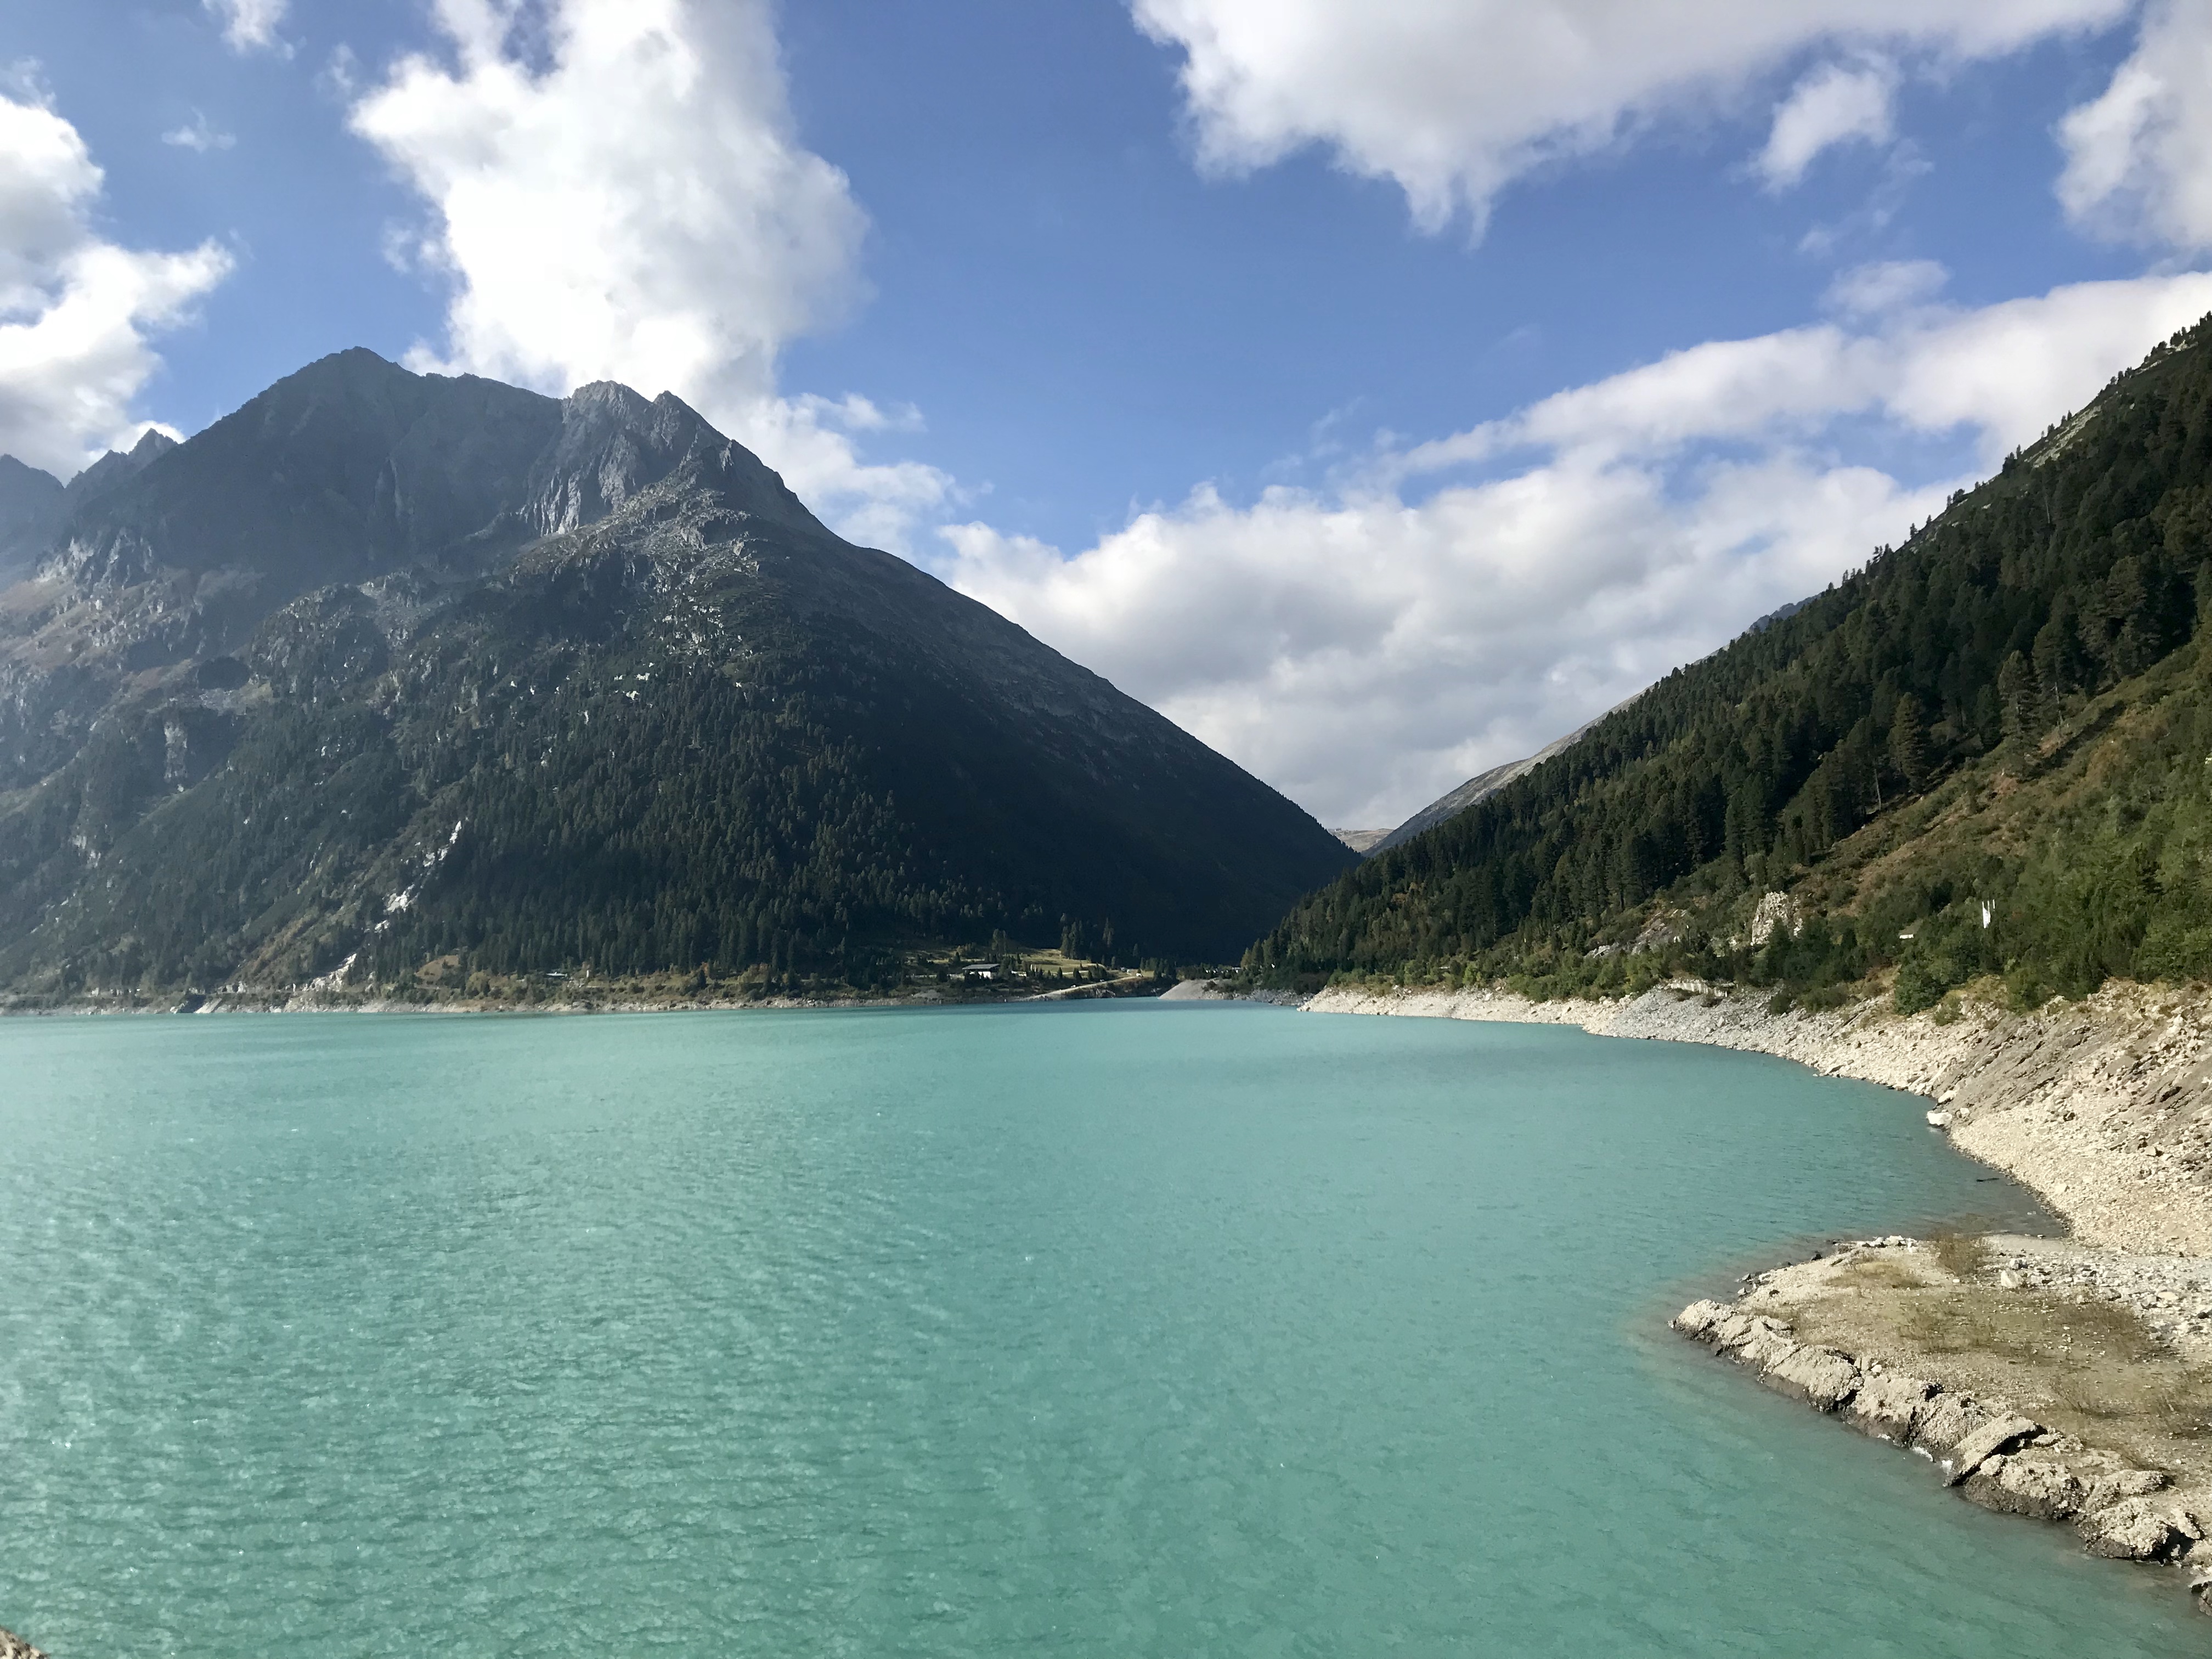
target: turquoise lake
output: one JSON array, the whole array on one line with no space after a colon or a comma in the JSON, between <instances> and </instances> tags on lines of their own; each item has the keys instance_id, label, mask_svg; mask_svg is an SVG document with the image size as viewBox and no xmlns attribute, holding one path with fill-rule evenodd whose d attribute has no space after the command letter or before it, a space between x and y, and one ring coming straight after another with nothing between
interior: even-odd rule
<instances>
[{"instance_id":1,"label":"turquoise lake","mask_svg":"<svg viewBox=\"0 0 2212 1659\"><path fill-rule=\"evenodd\" d=\"M353 1659L353 1656L1279 1655L2120 1656L2203 1652L2212 1637L2169 1576L2083 1558L2069 1532L1981 1513L1940 1489L1927 1465L1792 1407L1663 1329L1674 1307L1826 1238L1960 1220L2049 1227L2021 1194L1948 1151L1912 1097L1755 1056L1524 1027L1139 1004L1069 1007L556 1018L240 1017L0 1020L0 1620L61 1659Z\"/></svg>"}]
</instances>

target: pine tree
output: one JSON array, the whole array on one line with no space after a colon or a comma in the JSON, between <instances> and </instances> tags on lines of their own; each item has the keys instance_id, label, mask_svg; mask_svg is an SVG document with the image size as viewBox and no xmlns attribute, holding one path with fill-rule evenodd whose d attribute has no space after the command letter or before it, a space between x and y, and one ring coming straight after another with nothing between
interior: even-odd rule
<instances>
[{"instance_id":1,"label":"pine tree","mask_svg":"<svg viewBox=\"0 0 2212 1659\"><path fill-rule=\"evenodd\" d=\"M2041 696L2034 670L2023 653L2015 650L2007 658L1999 672L1998 690L2005 738L2024 741L2036 735L2041 726Z\"/></svg>"},{"instance_id":2,"label":"pine tree","mask_svg":"<svg viewBox=\"0 0 2212 1659\"><path fill-rule=\"evenodd\" d=\"M1892 718L1889 751L1893 769L1910 789L1918 790L1928 779L1927 737L1918 701L1909 695L1899 698Z\"/></svg>"}]
</instances>

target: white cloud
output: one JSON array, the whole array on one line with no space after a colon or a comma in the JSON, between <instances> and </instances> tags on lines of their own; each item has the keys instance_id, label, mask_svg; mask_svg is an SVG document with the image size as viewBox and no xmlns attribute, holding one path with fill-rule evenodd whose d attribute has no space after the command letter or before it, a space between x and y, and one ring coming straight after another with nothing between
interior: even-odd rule
<instances>
[{"instance_id":1,"label":"white cloud","mask_svg":"<svg viewBox=\"0 0 2212 1659\"><path fill-rule=\"evenodd\" d=\"M725 410L717 421L721 428L774 465L791 489L839 533L860 544L908 554L916 525L933 517L958 494L947 474L920 462L871 463L861 460L850 432L914 428L910 424L884 415L866 398L854 396L838 401L805 397L755 398Z\"/></svg>"},{"instance_id":2,"label":"white cloud","mask_svg":"<svg viewBox=\"0 0 2212 1659\"><path fill-rule=\"evenodd\" d=\"M1885 143L1893 135L1896 72L1887 61L1877 60L1850 68L1831 63L1806 76L1776 111L1769 141L1754 165L1771 191L1798 185L1812 161L1826 149L1855 139Z\"/></svg>"},{"instance_id":3,"label":"white cloud","mask_svg":"<svg viewBox=\"0 0 2212 1659\"><path fill-rule=\"evenodd\" d=\"M1130 0L1134 20L1151 36L1182 50L1182 83L1206 164L1231 172L1265 166L1311 143L1327 147L1346 169L1400 185L1421 223L1435 228L1464 208L1479 226L1492 199L1510 180L1552 161L1602 150L1633 128L1668 112L1728 105L1804 55L1842 44L1972 59L2006 53L2055 32L2108 26L2129 14L2135 0Z\"/></svg>"},{"instance_id":4,"label":"white cloud","mask_svg":"<svg viewBox=\"0 0 2212 1659\"><path fill-rule=\"evenodd\" d=\"M235 143L234 136L215 129L203 112L196 112L191 123L161 134L161 142L167 145L188 149L202 154L233 148Z\"/></svg>"},{"instance_id":5,"label":"white cloud","mask_svg":"<svg viewBox=\"0 0 2212 1659\"><path fill-rule=\"evenodd\" d=\"M1937 510L1962 477L1914 486L1839 454L1843 424L1872 422L1897 438L1966 430L1988 465L2081 402L2153 343L2212 309L2212 276L2179 276L2074 287L1972 313L1907 307L1854 330L1831 324L1700 346L1534 405L1507 420L1386 458L1366 477L1331 495L1279 488L1242 507L1202 488L1178 507L1150 511L1074 558L974 523L945 532L954 583L1154 706L1334 823L1393 823L1478 770L1528 752L1730 637L1761 613L1814 591Z\"/></svg>"},{"instance_id":6,"label":"white cloud","mask_svg":"<svg viewBox=\"0 0 2212 1659\"><path fill-rule=\"evenodd\" d=\"M1878 315L1932 300L1948 282L1949 271L1937 261L1922 260L1873 263L1839 272L1822 298L1825 307L1856 316Z\"/></svg>"},{"instance_id":7,"label":"white cloud","mask_svg":"<svg viewBox=\"0 0 2212 1659\"><path fill-rule=\"evenodd\" d=\"M289 0L202 0L205 9L222 23L226 41L235 51L270 50L289 52L276 33L289 12Z\"/></svg>"},{"instance_id":8,"label":"white cloud","mask_svg":"<svg viewBox=\"0 0 2212 1659\"><path fill-rule=\"evenodd\" d=\"M186 319L191 305L229 273L230 256L212 241L184 254L134 252L105 240L94 231L91 216L103 179L75 127L42 101L0 96L0 451L67 477L110 446L127 446L147 424L132 417L131 404L159 365L147 337Z\"/></svg>"},{"instance_id":9,"label":"white cloud","mask_svg":"<svg viewBox=\"0 0 2212 1659\"><path fill-rule=\"evenodd\" d=\"M429 219L404 239L409 256L452 283L445 342L415 354L420 366L464 368L558 392L599 378L620 380L648 395L670 389L761 454L842 529L897 545L914 512L945 499L949 481L926 466L863 463L852 434L875 429L867 401L779 398L776 356L788 340L833 319L858 291L854 267L866 223L842 173L802 146L793 132L768 0L435 0L448 57L409 56L352 108L351 121L429 204Z\"/></svg>"},{"instance_id":10,"label":"white cloud","mask_svg":"<svg viewBox=\"0 0 2212 1659\"><path fill-rule=\"evenodd\" d=\"M2069 160L2057 187L2063 206L2076 222L2109 234L2136 237L2191 250L2212 249L2212 11L2199 0L2160 0L2147 15L2139 42L2100 97L2070 112L2058 130Z\"/></svg>"}]
</instances>

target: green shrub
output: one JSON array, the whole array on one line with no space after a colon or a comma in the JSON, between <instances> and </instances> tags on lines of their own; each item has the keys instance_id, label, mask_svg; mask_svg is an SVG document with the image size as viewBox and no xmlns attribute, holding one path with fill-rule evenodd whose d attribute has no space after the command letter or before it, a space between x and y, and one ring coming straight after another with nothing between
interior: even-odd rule
<instances>
[{"instance_id":1,"label":"green shrub","mask_svg":"<svg viewBox=\"0 0 2212 1659\"><path fill-rule=\"evenodd\" d=\"M1893 992L1894 1005L1899 1013L1914 1014L1936 1005L1950 987L1928 958L1915 955L1899 964Z\"/></svg>"}]
</instances>

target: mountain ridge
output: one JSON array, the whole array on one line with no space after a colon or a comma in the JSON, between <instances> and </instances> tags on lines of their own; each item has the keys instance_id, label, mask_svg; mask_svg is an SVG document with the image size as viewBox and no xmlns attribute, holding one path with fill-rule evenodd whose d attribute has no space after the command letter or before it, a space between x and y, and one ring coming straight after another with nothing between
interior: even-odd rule
<instances>
[{"instance_id":1,"label":"mountain ridge","mask_svg":"<svg viewBox=\"0 0 2212 1659\"><path fill-rule=\"evenodd\" d=\"M2212 975L2212 819L2200 798L2212 726L2205 623L2212 617L2212 318L2176 335L1895 547L1606 716L1553 760L1310 895L1247 954L1249 972L1279 986L1389 975L1408 983L1510 981L1538 994L1635 989L1676 975L1778 987L1778 996L1826 998L1893 981L1900 1007L1920 1007L1981 976L2024 1007L2055 992L2083 995L2112 975L2163 981Z\"/></svg>"},{"instance_id":2,"label":"mountain ridge","mask_svg":"<svg viewBox=\"0 0 2212 1659\"><path fill-rule=\"evenodd\" d=\"M710 970L848 985L880 985L918 945L1004 936L1123 956L1217 960L1349 854L1301 811L1152 711L905 561L836 538L761 461L678 401L601 382L561 400L468 377L417 376L358 350L313 363L84 505L0 604L0 985L46 996L97 987L302 983L341 968L389 986L449 957L465 972Z\"/></svg>"}]
</instances>

